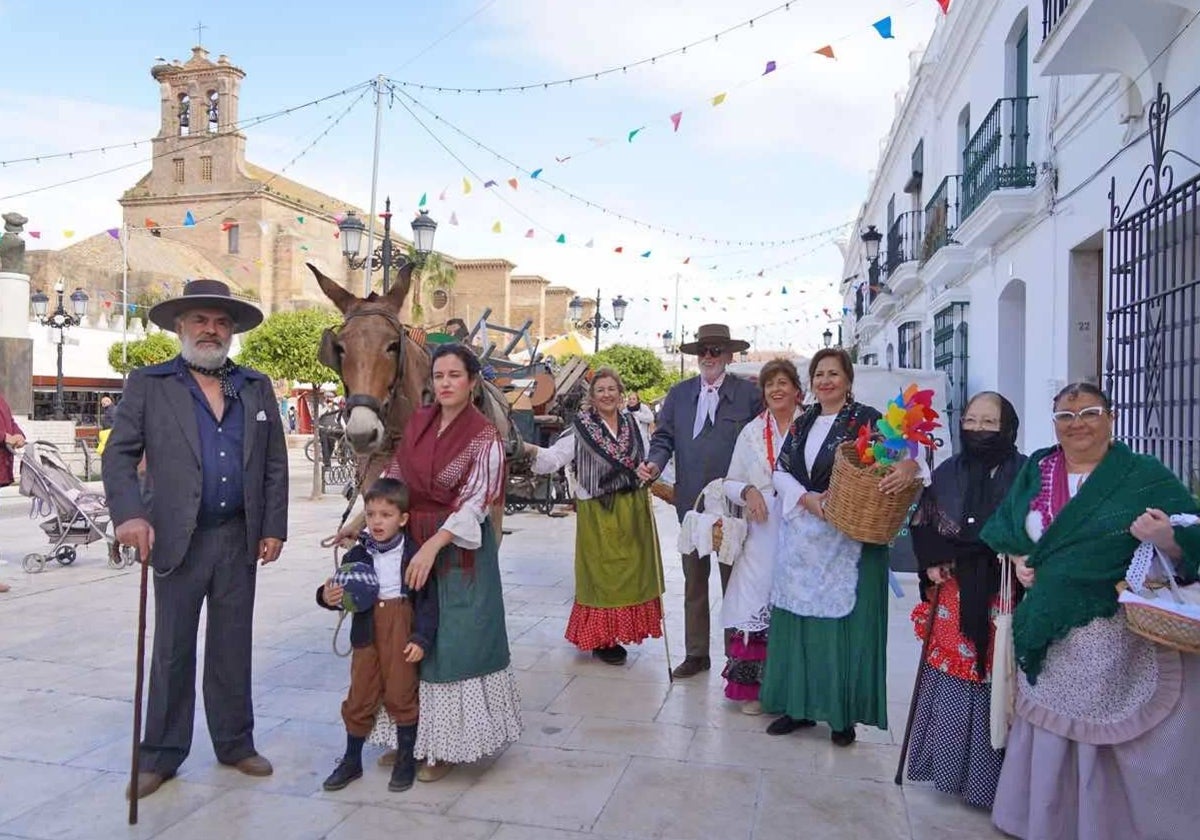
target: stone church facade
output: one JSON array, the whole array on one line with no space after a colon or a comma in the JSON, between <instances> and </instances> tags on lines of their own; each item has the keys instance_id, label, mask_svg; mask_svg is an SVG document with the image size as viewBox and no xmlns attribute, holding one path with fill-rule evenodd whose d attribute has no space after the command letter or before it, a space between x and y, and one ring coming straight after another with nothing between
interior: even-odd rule
<instances>
[{"instance_id":1,"label":"stone church facade","mask_svg":"<svg viewBox=\"0 0 1200 840\"><path fill-rule=\"evenodd\" d=\"M204 47L196 46L189 61L157 64L150 71L159 87L161 127L154 141L151 170L121 197L124 221L131 231L130 240L148 236L169 239L194 249L205 262L218 267L231 285L260 302L267 313L318 305L325 301L305 263L311 261L352 290L361 293L362 273L348 270L337 234L337 219L349 209L366 218L363 209L246 161L246 136L239 129L239 95L245 72L223 55L213 62ZM433 328L455 317L471 323L490 307L492 321L517 326L530 319L533 337L559 334L566 328L567 304L574 292L536 276L513 276L514 264L502 258L460 259L443 255L458 273L454 287L421 294L424 324ZM392 234L395 247L402 252L408 241Z\"/></svg>"}]
</instances>

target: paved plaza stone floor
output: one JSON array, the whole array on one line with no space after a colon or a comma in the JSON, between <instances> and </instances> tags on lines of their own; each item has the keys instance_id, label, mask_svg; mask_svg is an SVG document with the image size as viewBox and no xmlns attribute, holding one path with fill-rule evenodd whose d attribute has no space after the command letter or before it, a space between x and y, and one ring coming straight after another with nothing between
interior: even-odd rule
<instances>
[{"instance_id":1,"label":"paved plaza stone floor","mask_svg":"<svg viewBox=\"0 0 1200 840\"><path fill-rule=\"evenodd\" d=\"M575 651L562 637L572 601L574 517L523 512L507 518L501 561L508 631L524 709L525 735L501 754L404 793L387 792L387 771L373 764L378 751L368 750L365 777L336 794L320 788L345 743L338 710L348 679L348 663L330 650L335 617L315 606L312 593L333 562L317 541L332 531L344 504L337 495L310 501L308 464L294 450L290 537L279 562L259 572L254 665L257 748L275 764L273 777L253 779L216 764L199 708L193 750L179 776L141 804L139 826L127 827L123 793L128 774L138 578L136 570L109 571L100 543L80 551L76 564L26 575L19 558L46 545L24 499L0 496L0 578L14 587L0 598L0 838L278 838L492 840L582 840L586 838L670 838L674 840L774 840L778 838L998 838L987 816L920 785L895 786L893 780L919 648L907 618L915 597L915 578L903 574L904 599L890 598L889 732L859 726L859 741L847 750L832 746L825 726L776 738L763 733L769 718L745 716L723 699L719 668L671 686L661 639L633 648L624 667L607 666ZM681 573L672 558L677 528L672 510L654 502L666 556L668 627L676 662L682 653ZM719 585L713 572L712 602L719 606Z\"/></svg>"}]
</instances>

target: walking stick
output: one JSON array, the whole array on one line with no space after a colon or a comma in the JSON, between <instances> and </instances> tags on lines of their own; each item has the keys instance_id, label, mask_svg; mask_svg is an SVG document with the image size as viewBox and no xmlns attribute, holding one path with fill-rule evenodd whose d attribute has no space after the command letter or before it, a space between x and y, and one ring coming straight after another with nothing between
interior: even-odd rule
<instances>
[{"instance_id":1,"label":"walking stick","mask_svg":"<svg viewBox=\"0 0 1200 840\"><path fill-rule=\"evenodd\" d=\"M655 564L656 582L659 589L660 617L668 673L669 683L673 684L674 680L667 630L665 612L665 590L664 573L662 564L661 545L658 535L657 527L653 511L652 499L647 487L646 492L646 500L656 546L658 550L658 558Z\"/></svg>"},{"instance_id":2,"label":"walking stick","mask_svg":"<svg viewBox=\"0 0 1200 840\"><path fill-rule=\"evenodd\" d=\"M129 805L128 819L129 825L136 825L138 820L138 780L140 769L140 743L142 724L142 708L147 599L149 559L147 556L141 563L138 619L136 673L135 681Z\"/></svg>"},{"instance_id":3,"label":"walking stick","mask_svg":"<svg viewBox=\"0 0 1200 840\"><path fill-rule=\"evenodd\" d=\"M928 622L924 637L907 720L898 767L894 781L896 785L902 785L903 774L910 742L912 728L914 723L919 693L938 609L941 591L941 585L937 584L934 588Z\"/></svg>"}]
</instances>

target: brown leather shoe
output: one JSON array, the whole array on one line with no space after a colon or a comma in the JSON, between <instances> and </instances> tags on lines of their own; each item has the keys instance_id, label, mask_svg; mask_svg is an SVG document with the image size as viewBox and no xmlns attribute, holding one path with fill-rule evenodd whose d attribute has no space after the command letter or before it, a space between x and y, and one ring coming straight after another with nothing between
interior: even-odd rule
<instances>
[{"instance_id":1,"label":"brown leather shoe","mask_svg":"<svg viewBox=\"0 0 1200 840\"><path fill-rule=\"evenodd\" d=\"M455 767L454 763L442 762L435 764L424 762L419 765L417 773L417 780L424 782L435 782L445 777Z\"/></svg>"},{"instance_id":2,"label":"brown leather shoe","mask_svg":"<svg viewBox=\"0 0 1200 840\"><path fill-rule=\"evenodd\" d=\"M156 792L162 785L166 781L173 777L153 772L143 771L138 773L137 786L137 797L139 800L148 796ZM127 785L125 795L128 800L130 797L130 786Z\"/></svg>"},{"instance_id":3,"label":"brown leather shoe","mask_svg":"<svg viewBox=\"0 0 1200 840\"><path fill-rule=\"evenodd\" d=\"M235 769L244 774L255 777L266 777L272 775L274 769L268 759L258 754L246 757L232 765Z\"/></svg>"},{"instance_id":4,"label":"brown leather shoe","mask_svg":"<svg viewBox=\"0 0 1200 840\"><path fill-rule=\"evenodd\" d=\"M708 671L711 667L711 661L709 656L700 657L688 656L674 669L672 673L675 678L689 678L703 671Z\"/></svg>"}]
</instances>

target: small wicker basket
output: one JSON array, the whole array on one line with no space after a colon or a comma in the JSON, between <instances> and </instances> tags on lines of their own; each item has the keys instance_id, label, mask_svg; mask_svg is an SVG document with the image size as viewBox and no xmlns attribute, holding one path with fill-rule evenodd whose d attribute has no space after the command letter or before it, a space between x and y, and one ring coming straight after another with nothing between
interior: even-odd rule
<instances>
[{"instance_id":1,"label":"small wicker basket","mask_svg":"<svg viewBox=\"0 0 1200 840\"><path fill-rule=\"evenodd\" d=\"M650 484L650 491L652 495L662 500L670 505L674 505L675 501L675 494L674 485L657 480Z\"/></svg>"},{"instance_id":2,"label":"small wicker basket","mask_svg":"<svg viewBox=\"0 0 1200 840\"><path fill-rule=\"evenodd\" d=\"M1129 602L1122 602L1125 611L1126 623L1131 632L1156 643L1177 651L1194 654L1200 654L1200 622L1181 615L1145 604ZM1118 593L1129 587L1124 580L1117 584Z\"/></svg>"},{"instance_id":3,"label":"small wicker basket","mask_svg":"<svg viewBox=\"0 0 1200 840\"><path fill-rule=\"evenodd\" d=\"M826 519L840 531L853 539L864 543L885 545L895 538L906 522L912 506L922 489L922 482L916 478L908 489L890 495L882 493L877 489L881 476L873 468L863 465L858 456L856 445L852 441L840 445L836 451L832 478L825 508Z\"/></svg>"}]
</instances>

